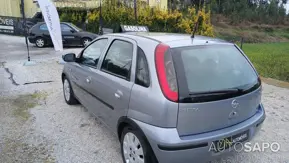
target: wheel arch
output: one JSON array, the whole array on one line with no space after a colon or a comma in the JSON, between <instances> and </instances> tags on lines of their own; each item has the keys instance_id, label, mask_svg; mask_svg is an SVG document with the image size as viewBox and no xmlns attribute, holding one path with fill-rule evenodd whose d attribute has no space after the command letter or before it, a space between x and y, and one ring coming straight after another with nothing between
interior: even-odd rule
<instances>
[{"instance_id":1,"label":"wheel arch","mask_svg":"<svg viewBox=\"0 0 289 163\"><path fill-rule=\"evenodd\" d=\"M44 40L44 42L48 41L43 37L44 36L38 35L35 37L35 41L36 40L40 38Z\"/></svg>"},{"instance_id":2,"label":"wheel arch","mask_svg":"<svg viewBox=\"0 0 289 163\"><path fill-rule=\"evenodd\" d=\"M94 40L89 36L83 36L82 35L81 40L87 39L85 38L92 40Z\"/></svg>"},{"instance_id":3,"label":"wheel arch","mask_svg":"<svg viewBox=\"0 0 289 163\"><path fill-rule=\"evenodd\" d=\"M127 126L131 126L133 128L138 130L144 137L144 141L145 141L152 152L153 156L152 154L152 159L156 161L157 163L158 161L158 160L154 152L155 152L150 143L150 142L147 137L143 131L136 122L129 118L125 116L124 116L120 118L119 117L117 129L117 135L120 142L121 140L122 132L125 127Z\"/></svg>"},{"instance_id":4,"label":"wheel arch","mask_svg":"<svg viewBox=\"0 0 289 163\"><path fill-rule=\"evenodd\" d=\"M131 126L133 128L138 129L146 138L146 136L142 130L138 125L138 124L131 119L125 116L121 117L120 117L118 121L117 130L117 135L119 140L121 139L121 135L123 130L126 126Z\"/></svg>"},{"instance_id":5,"label":"wheel arch","mask_svg":"<svg viewBox=\"0 0 289 163\"><path fill-rule=\"evenodd\" d=\"M62 81L63 84L64 81L64 77L66 77L66 74L64 73L62 73L61 77Z\"/></svg>"}]
</instances>

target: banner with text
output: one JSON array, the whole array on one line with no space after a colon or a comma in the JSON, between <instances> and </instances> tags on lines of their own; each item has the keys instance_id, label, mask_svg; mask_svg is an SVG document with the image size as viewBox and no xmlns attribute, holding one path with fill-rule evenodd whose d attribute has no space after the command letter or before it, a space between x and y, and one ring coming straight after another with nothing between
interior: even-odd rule
<instances>
[{"instance_id":1,"label":"banner with text","mask_svg":"<svg viewBox=\"0 0 289 163\"><path fill-rule=\"evenodd\" d=\"M14 34L15 32L14 30L15 26L14 28L15 24L15 18L4 17L0 16L0 33L10 34Z\"/></svg>"},{"instance_id":2,"label":"banner with text","mask_svg":"<svg viewBox=\"0 0 289 163\"><path fill-rule=\"evenodd\" d=\"M61 32L59 16L56 8L52 2L50 1L52 0L38 0L38 3L42 12L42 14L47 25L54 47L55 50L58 51L63 51L63 47L62 36Z\"/></svg>"}]
</instances>

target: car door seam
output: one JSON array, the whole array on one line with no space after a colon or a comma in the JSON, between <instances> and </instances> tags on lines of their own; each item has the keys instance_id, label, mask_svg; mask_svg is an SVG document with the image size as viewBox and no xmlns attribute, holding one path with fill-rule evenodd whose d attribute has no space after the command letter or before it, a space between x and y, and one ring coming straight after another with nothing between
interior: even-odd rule
<instances>
[{"instance_id":1,"label":"car door seam","mask_svg":"<svg viewBox=\"0 0 289 163\"><path fill-rule=\"evenodd\" d=\"M84 88L79 85L78 84L74 82L74 84L87 93L99 101L103 104L110 108L112 110L114 110L114 107L103 100L95 95L91 93Z\"/></svg>"},{"instance_id":2,"label":"car door seam","mask_svg":"<svg viewBox=\"0 0 289 163\"><path fill-rule=\"evenodd\" d=\"M126 118L127 117L129 109L130 109L130 104L132 91L135 84L136 83L132 83L132 86L130 88L129 98L128 103L127 110L125 114Z\"/></svg>"}]
</instances>

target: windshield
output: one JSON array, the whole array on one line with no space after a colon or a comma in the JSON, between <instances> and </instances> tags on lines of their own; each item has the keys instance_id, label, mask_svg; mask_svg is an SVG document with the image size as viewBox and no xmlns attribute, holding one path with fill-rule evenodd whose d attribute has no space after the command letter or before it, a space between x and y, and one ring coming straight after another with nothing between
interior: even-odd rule
<instances>
[{"instance_id":1,"label":"windshield","mask_svg":"<svg viewBox=\"0 0 289 163\"><path fill-rule=\"evenodd\" d=\"M178 60L181 68L178 68L177 71L183 70L186 82L187 88L190 93L207 92L213 92L231 89L234 88L246 87L255 85L258 80L258 76L253 68L247 60L237 48L233 45L208 45L204 46L198 46L186 47L174 48L173 51L174 57L180 57Z\"/></svg>"}]
</instances>

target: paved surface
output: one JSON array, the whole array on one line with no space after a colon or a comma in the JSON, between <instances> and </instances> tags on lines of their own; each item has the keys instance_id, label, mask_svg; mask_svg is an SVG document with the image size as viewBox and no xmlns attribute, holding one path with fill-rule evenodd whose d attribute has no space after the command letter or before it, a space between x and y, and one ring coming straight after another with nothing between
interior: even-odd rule
<instances>
[{"instance_id":1,"label":"paved surface","mask_svg":"<svg viewBox=\"0 0 289 163\"><path fill-rule=\"evenodd\" d=\"M50 163L56 162L63 163L93 163L97 162L102 163L116 163L121 162L120 147L117 138L100 122L89 114L86 109L79 105L75 106L69 106L65 104L62 93L62 88L60 76L62 68L57 62L62 54L70 52L77 52L81 50L80 48L66 48L64 52L60 53L54 52L53 48L39 49L30 44L31 55L31 59L38 63L33 66L22 66L26 59L26 49L23 38L19 37L0 35L0 40L1 44L0 51L0 137L0 163L7 163L21 162ZM260 133L252 142L252 144L272 143L277 142L281 146L279 152L273 152L268 149L262 152L237 152L228 157L214 161L214 163L228 162L261 163L289 163L289 90L284 88L279 88L271 85L263 84L263 101L267 114L267 118ZM37 84L32 82L44 82Z\"/></svg>"}]
</instances>

